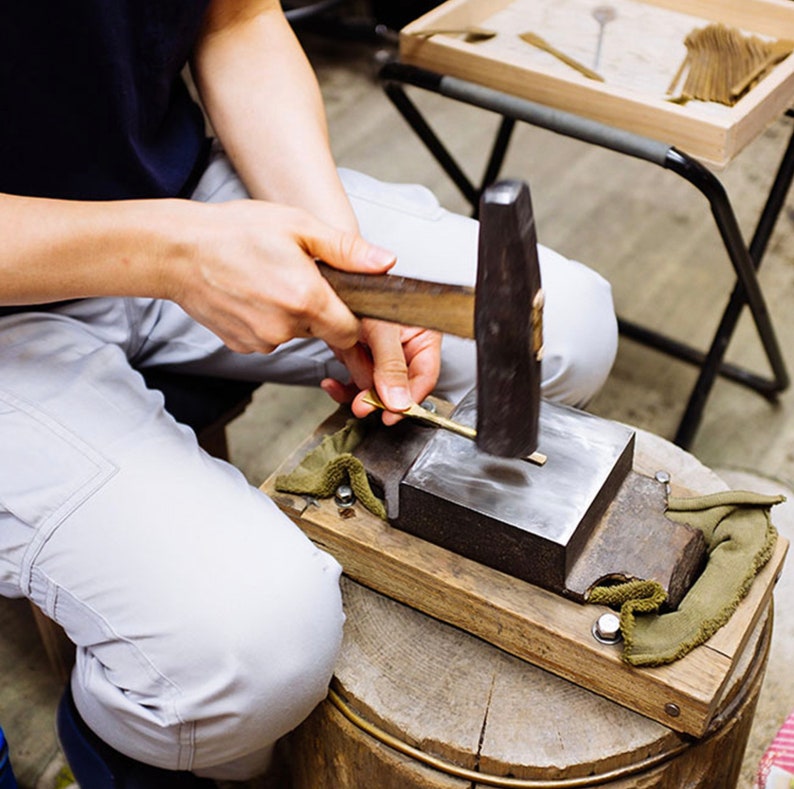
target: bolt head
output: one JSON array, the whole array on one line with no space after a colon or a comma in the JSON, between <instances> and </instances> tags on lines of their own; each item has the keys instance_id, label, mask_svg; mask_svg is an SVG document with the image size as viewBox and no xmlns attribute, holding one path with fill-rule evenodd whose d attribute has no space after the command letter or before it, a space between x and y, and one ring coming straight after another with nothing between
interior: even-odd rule
<instances>
[{"instance_id":1,"label":"bolt head","mask_svg":"<svg viewBox=\"0 0 794 789\"><path fill-rule=\"evenodd\" d=\"M620 627L620 619L616 614L609 612L603 614L594 622L592 630L594 636L599 642L607 644L617 644L622 638Z\"/></svg>"},{"instance_id":2,"label":"bolt head","mask_svg":"<svg viewBox=\"0 0 794 789\"><path fill-rule=\"evenodd\" d=\"M343 507L351 507L355 502L355 496L352 489L349 485L343 484L338 487L335 492L335 501L338 506Z\"/></svg>"}]
</instances>

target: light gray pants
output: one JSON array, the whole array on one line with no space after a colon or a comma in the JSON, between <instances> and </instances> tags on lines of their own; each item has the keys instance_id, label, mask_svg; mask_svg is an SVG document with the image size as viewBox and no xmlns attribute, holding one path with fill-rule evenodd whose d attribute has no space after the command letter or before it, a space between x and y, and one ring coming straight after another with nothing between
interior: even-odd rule
<instances>
[{"instance_id":1,"label":"light gray pants","mask_svg":"<svg viewBox=\"0 0 794 789\"><path fill-rule=\"evenodd\" d=\"M294 341L267 355L235 355L173 303L143 299L101 299L80 301L51 311L17 314L0 319L0 594L28 597L63 626L78 648L72 684L76 702L86 722L114 747L136 759L170 769L189 769L219 778L242 779L264 770L273 742L297 725L324 696L340 643L343 617L338 585L339 564L318 549L234 468L200 451L193 434L165 413L161 394L148 390L133 366L167 365L174 369L246 379L316 385L323 377L345 375L329 350L317 341ZM584 403L602 385L614 358L617 335L609 285L591 270L542 248L542 276L547 295L544 395L573 404ZM343 175L366 237L399 254L401 272L444 281L472 282L476 263L476 222L442 210L427 191L419 187L386 185L347 171ZM473 386L475 365L473 344L445 337L441 392L456 399ZM217 151L194 197L216 201L245 195L224 156Z\"/></svg>"}]
</instances>

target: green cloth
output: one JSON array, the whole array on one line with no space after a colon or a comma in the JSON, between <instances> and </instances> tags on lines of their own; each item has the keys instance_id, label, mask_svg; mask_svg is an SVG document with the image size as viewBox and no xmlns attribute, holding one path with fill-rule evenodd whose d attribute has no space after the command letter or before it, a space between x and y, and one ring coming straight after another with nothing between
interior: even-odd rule
<instances>
[{"instance_id":1,"label":"green cloth","mask_svg":"<svg viewBox=\"0 0 794 789\"><path fill-rule=\"evenodd\" d=\"M350 419L342 429L333 434L324 437L319 446L307 454L293 471L285 475L281 475L276 478L275 486L278 491L324 498L332 497L341 484L349 484L359 502L381 519L386 520L386 509L384 503L373 494L363 463L351 454L365 436L365 430L360 420Z\"/></svg>"},{"instance_id":2,"label":"green cloth","mask_svg":"<svg viewBox=\"0 0 794 789\"><path fill-rule=\"evenodd\" d=\"M778 534L770 520L769 510L772 506L785 500L783 496L769 496L743 491L730 491L694 498L669 498L666 517L701 530L706 540L708 559L705 569L681 602L676 612L658 613L666 595L661 586L654 581L638 581L594 588L588 598L589 602L620 606L620 624L624 642L623 660L635 666L654 666L673 662L704 642L726 623L737 606L747 593L755 576L772 555Z\"/></svg>"},{"instance_id":3,"label":"green cloth","mask_svg":"<svg viewBox=\"0 0 794 789\"><path fill-rule=\"evenodd\" d=\"M777 536L769 516L770 507L785 500L783 496L768 496L742 491L731 491L693 498L669 498L666 516L702 531L708 550L708 563L675 612L659 613L667 595L661 585L654 581L636 581L593 588L588 598L588 602L620 607L620 624L624 642L623 659L634 666L653 666L674 662L706 640L725 624L750 587L755 576L772 555ZM291 473L277 477L275 486L279 491L325 498L333 496L339 485L348 483L361 504L383 520L387 519L384 503L372 492L363 463L351 454L364 437L365 428L362 420L350 419L341 430L324 438L318 447L308 453Z\"/></svg>"}]
</instances>

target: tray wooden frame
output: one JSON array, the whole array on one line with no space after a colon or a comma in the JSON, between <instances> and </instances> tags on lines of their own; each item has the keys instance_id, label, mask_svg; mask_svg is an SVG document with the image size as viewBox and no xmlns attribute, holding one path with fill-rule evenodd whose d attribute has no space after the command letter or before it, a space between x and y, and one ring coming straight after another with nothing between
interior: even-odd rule
<instances>
[{"instance_id":1,"label":"tray wooden frame","mask_svg":"<svg viewBox=\"0 0 794 789\"><path fill-rule=\"evenodd\" d=\"M515 0L449 0L403 28L400 34L400 57L403 62L445 75L452 76L565 111L674 146L709 166L722 168L767 126L783 114L794 103L794 54L779 64L735 105L716 115L703 111L703 105L696 102L680 105L613 85L592 80L565 66L527 68L526 63L507 50L496 55L458 37L441 35L422 37L423 30L487 25L488 18L512 4ZM702 19L725 23L759 35L794 40L794 3L787 0L637 0L636 2L693 16L693 27Z\"/></svg>"},{"instance_id":2,"label":"tray wooden frame","mask_svg":"<svg viewBox=\"0 0 794 789\"><path fill-rule=\"evenodd\" d=\"M292 470L311 448L344 425L350 414L340 410L327 419L260 487L318 545L337 558L348 577L439 620L458 627L518 657L577 684L679 732L699 737L705 736L714 717L735 691L732 680L741 676L748 645L770 608L774 585L782 569L789 543L780 537L773 556L754 581L753 586L728 623L707 642L671 665L641 670L621 661L619 646L601 644L592 637L591 627L605 607L578 604L465 558L392 527L356 504L354 510L340 511L332 500L307 501L305 497L277 492L274 486L277 475ZM651 476L660 458L641 451L635 457L634 470ZM712 492L673 487L674 495ZM664 446L689 458L683 451L664 442Z\"/></svg>"}]
</instances>

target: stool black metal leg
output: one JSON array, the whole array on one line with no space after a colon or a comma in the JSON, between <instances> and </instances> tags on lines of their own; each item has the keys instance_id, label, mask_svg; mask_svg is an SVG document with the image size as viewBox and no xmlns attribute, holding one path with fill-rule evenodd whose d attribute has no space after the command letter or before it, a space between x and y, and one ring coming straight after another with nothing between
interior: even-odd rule
<instances>
[{"instance_id":1,"label":"stool black metal leg","mask_svg":"<svg viewBox=\"0 0 794 789\"><path fill-rule=\"evenodd\" d=\"M774 179L766 202L759 219L749 247L750 255L757 269L760 264L794 178L794 125L789 140ZM785 114L789 117L794 118L794 111L790 110Z\"/></svg>"},{"instance_id":2,"label":"stool black metal leg","mask_svg":"<svg viewBox=\"0 0 794 789\"><path fill-rule=\"evenodd\" d=\"M694 159L664 144L469 82L398 63L389 63L381 73L386 92L418 135L475 209L480 191L474 187L402 89L403 82L501 115L503 120L493 146L481 189L498 177L515 122L519 120L664 167L686 179L706 197L737 278L736 284L709 348L705 353L673 338L622 319L618 321L621 334L699 367L700 372L677 430L674 442L685 448L689 447L700 424L706 401L718 375L751 388L772 402L790 384L788 375L757 278L757 271L794 176L794 131L779 168L749 247L744 241L727 194L717 178ZM770 379L723 360L744 305L749 307L773 375Z\"/></svg>"},{"instance_id":3,"label":"stool black metal leg","mask_svg":"<svg viewBox=\"0 0 794 789\"><path fill-rule=\"evenodd\" d=\"M385 92L397 109L431 153L475 211L478 204L479 196L477 189L458 165L442 142L419 112L414 103L410 100L402 86L394 82L389 82L384 85Z\"/></svg>"},{"instance_id":4,"label":"stool black metal leg","mask_svg":"<svg viewBox=\"0 0 794 789\"><path fill-rule=\"evenodd\" d=\"M675 443L687 449L691 443L701 420L706 400L721 369L724 355L745 304L749 306L760 339L773 373L773 379L765 379L748 372L736 376L735 380L748 386L772 401L789 385L789 379L779 346L757 278L756 272L776 219L772 212L779 212L791 181L792 168L788 160L794 155L794 147L790 144L779 170L774 197L771 193L756 232L755 259L745 244L724 188L712 173L689 157L673 149L669 153L667 166L698 188L709 201L714 218L737 276L737 284L733 290L710 347L701 365L701 370L675 436Z\"/></svg>"},{"instance_id":5,"label":"stool black metal leg","mask_svg":"<svg viewBox=\"0 0 794 789\"><path fill-rule=\"evenodd\" d=\"M400 113L454 183L472 208L472 216L477 219L479 208L479 200L483 190L497 179L503 164L516 122L514 118L503 116L496 134L480 185L476 187L454 159L446 147L418 110L399 83L388 80L384 85L384 91Z\"/></svg>"},{"instance_id":6,"label":"stool black metal leg","mask_svg":"<svg viewBox=\"0 0 794 789\"><path fill-rule=\"evenodd\" d=\"M749 248L749 254L756 271L760 264L794 178L794 127L783 155L764 207L759 217ZM620 318L619 322L621 334L701 368L706 360L706 354L674 339ZM723 361L719 368L719 375L734 382L750 387L771 401L788 386L788 375L784 369L778 370L774 380L756 375L744 368ZM721 337L730 329L728 324L735 324L736 316L745 303L742 290L737 287L733 292L716 335ZM679 445L689 444L694 435L695 423L685 413L679 431ZM794 113L790 110L787 115L794 118ZM698 401L703 397L700 391Z\"/></svg>"}]
</instances>

